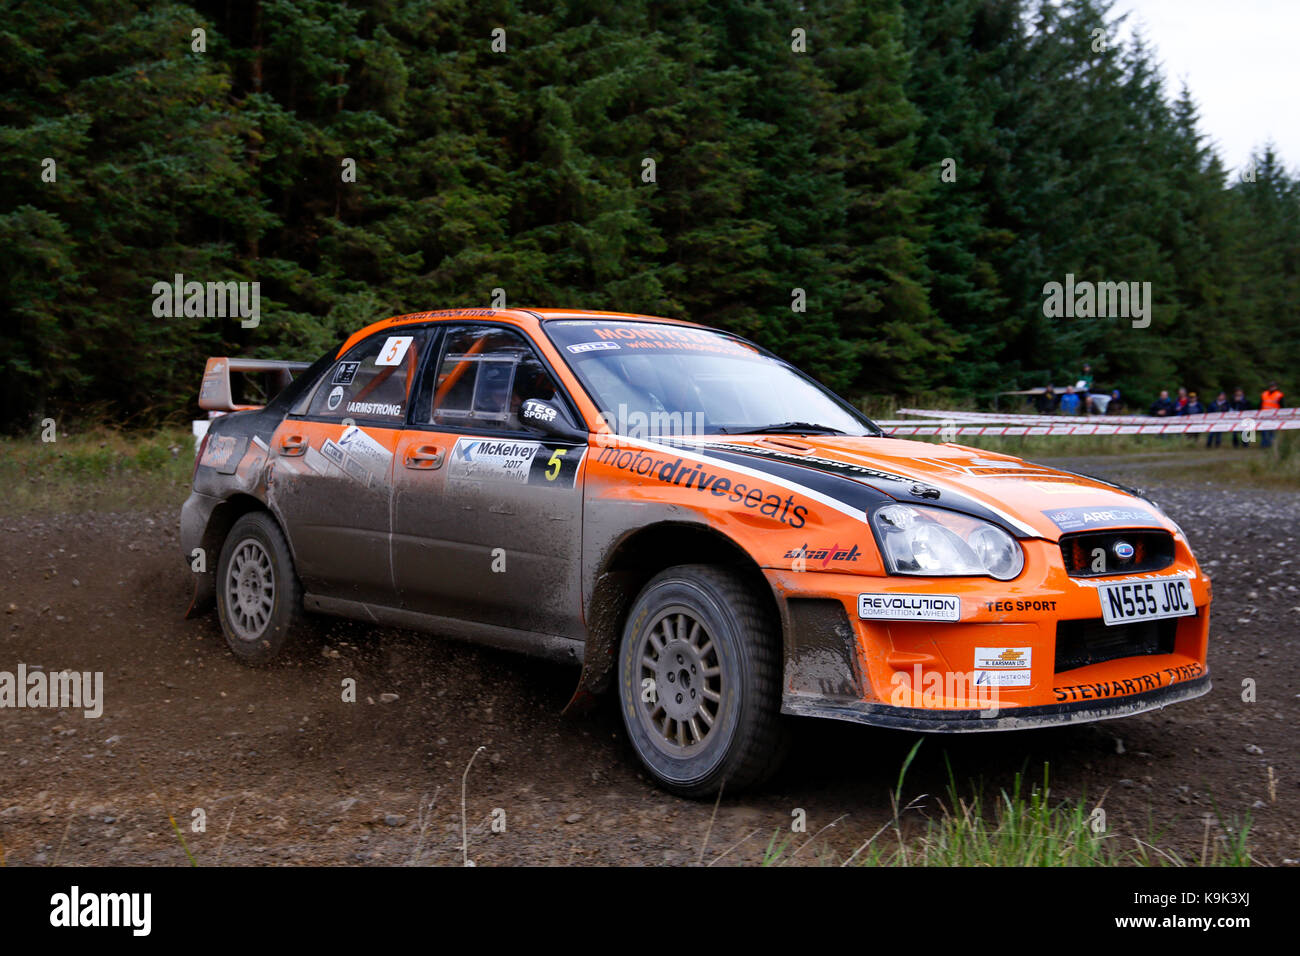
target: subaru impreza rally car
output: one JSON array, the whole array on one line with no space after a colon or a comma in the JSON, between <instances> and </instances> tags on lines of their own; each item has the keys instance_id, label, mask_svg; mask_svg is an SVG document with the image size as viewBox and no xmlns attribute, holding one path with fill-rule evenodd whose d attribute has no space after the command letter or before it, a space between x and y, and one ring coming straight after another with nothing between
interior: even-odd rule
<instances>
[{"instance_id":1,"label":"subaru impreza rally car","mask_svg":"<svg viewBox=\"0 0 1300 956\"><path fill-rule=\"evenodd\" d=\"M613 689L634 751L661 787L691 797L758 784L780 763L791 714L829 717L888 727L944 732L1008 730L1127 716L1209 691L1206 656L1211 588L1180 529L1148 499L1111 483L961 446L890 439L857 410L779 358L732 334L670 319L578 311L471 309L404 314L366 327L313 364L213 358L204 373L199 405L218 413L202 443L181 520L184 557L196 580L194 612L215 604L229 647L248 664L266 664L299 642L305 614L327 614L428 631L581 664L572 711ZM237 403L233 373L271 373L284 387L264 408Z\"/></svg>"}]
</instances>

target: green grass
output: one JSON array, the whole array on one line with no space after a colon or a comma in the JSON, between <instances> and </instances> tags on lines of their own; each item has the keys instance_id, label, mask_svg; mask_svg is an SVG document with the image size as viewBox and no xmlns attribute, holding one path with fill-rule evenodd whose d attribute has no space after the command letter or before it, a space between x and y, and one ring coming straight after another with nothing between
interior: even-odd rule
<instances>
[{"instance_id":1,"label":"green grass","mask_svg":"<svg viewBox=\"0 0 1300 956\"><path fill-rule=\"evenodd\" d=\"M1158 837L1141 838L1094 826L1094 808L1066 800L1053 801L1045 770L1043 783L1027 787L1022 775L1016 774L1010 790L1000 790L996 798L988 801L978 789L963 797L952 782L934 817L928 818L920 829L901 825L891 827L893 839L871 845L853 862L866 866L1035 866L1039 867L1148 866L1249 866L1248 842L1250 822L1236 826L1219 821L1223 836L1208 837L1199 854L1190 858L1157 846Z\"/></svg>"},{"instance_id":2,"label":"green grass","mask_svg":"<svg viewBox=\"0 0 1300 956\"><path fill-rule=\"evenodd\" d=\"M1009 790L1002 789L990 800L977 784L963 795L950 769L946 797L935 800L924 794L902 805L903 781L922 741L918 741L904 762L892 796L894 816L842 859L824 849L803 859L825 865L954 867L1033 866L1039 867L1150 866L1246 866L1252 863L1249 848L1251 818L1227 820L1216 811L1218 833L1207 820L1201 848L1190 857L1159 847L1163 834L1147 834L1146 839L1116 831L1098 810L1084 801L1053 800L1045 764L1042 782L1031 785L1017 772ZM787 865L803 845L778 829L762 856L762 866Z\"/></svg>"},{"instance_id":3,"label":"green grass","mask_svg":"<svg viewBox=\"0 0 1300 956\"><path fill-rule=\"evenodd\" d=\"M27 436L0 438L0 486L6 490L0 498L0 516L123 510L139 508L179 507L188 492L194 461L194 444L188 429L167 428L149 432L128 432L102 426L58 432L54 441L44 442L39 431Z\"/></svg>"}]
</instances>

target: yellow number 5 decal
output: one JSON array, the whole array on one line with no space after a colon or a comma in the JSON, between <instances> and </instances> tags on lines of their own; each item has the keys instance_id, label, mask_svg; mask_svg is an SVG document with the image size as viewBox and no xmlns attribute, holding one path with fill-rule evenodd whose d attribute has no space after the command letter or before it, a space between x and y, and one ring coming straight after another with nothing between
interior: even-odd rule
<instances>
[{"instance_id":1,"label":"yellow number 5 decal","mask_svg":"<svg viewBox=\"0 0 1300 956\"><path fill-rule=\"evenodd\" d=\"M561 464L560 457L566 454L567 449L557 449L552 455L548 462L546 477L547 481L553 481L557 478L561 468Z\"/></svg>"}]
</instances>

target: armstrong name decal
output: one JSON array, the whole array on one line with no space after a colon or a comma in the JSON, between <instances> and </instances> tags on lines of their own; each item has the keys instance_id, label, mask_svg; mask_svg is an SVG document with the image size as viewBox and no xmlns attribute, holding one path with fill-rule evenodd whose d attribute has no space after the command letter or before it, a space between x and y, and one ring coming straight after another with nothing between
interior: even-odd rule
<instances>
[{"instance_id":1,"label":"armstrong name decal","mask_svg":"<svg viewBox=\"0 0 1300 956\"><path fill-rule=\"evenodd\" d=\"M347 404L347 411L358 414L392 416L402 416L403 406L399 404L357 402L353 401Z\"/></svg>"}]
</instances>

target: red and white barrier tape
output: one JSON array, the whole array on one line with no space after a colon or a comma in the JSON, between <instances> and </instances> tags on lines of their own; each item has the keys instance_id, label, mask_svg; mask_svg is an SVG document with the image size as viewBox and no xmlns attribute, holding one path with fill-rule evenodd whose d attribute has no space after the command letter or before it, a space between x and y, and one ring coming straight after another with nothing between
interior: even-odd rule
<instances>
[{"instance_id":1,"label":"red and white barrier tape","mask_svg":"<svg viewBox=\"0 0 1300 956\"><path fill-rule=\"evenodd\" d=\"M1145 415L1099 415L1087 416L1028 414L901 408L897 410L900 414L940 421L998 422L1044 424L1074 419L1087 420L1103 420L1110 424L1149 424L1173 420L1214 421L1246 419L1262 420L1285 419L1300 415L1300 407L1207 413L1188 416L1176 416L1160 417Z\"/></svg>"},{"instance_id":2,"label":"red and white barrier tape","mask_svg":"<svg viewBox=\"0 0 1300 956\"><path fill-rule=\"evenodd\" d=\"M923 435L956 436L976 435L1007 436L1119 435L1150 434L1164 435L1245 432L1259 433L1265 431L1300 430L1300 420L1286 419L1263 421L1248 419L1214 422L1189 420L1188 415L1170 420L1147 420L1147 424L1124 424L1082 421L1075 423L1063 422L1059 419L1048 425L1013 423L876 422L889 436L919 436Z\"/></svg>"}]
</instances>

